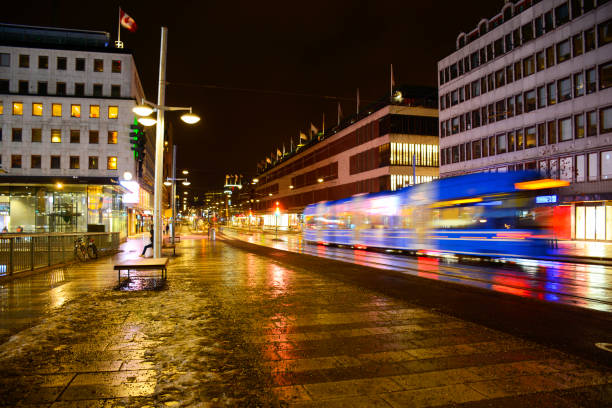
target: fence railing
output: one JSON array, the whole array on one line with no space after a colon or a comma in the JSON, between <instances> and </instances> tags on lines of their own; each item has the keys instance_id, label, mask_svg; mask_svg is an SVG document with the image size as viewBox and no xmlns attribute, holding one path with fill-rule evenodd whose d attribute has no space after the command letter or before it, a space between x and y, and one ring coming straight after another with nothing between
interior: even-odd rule
<instances>
[{"instance_id":1,"label":"fence railing","mask_svg":"<svg viewBox=\"0 0 612 408\"><path fill-rule=\"evenodd\" d=\"M120 242L120 233L115 231L110 233L61 233L39 234L0 234L0 276L5 276L42 267L65 263L76 259L75 246L75 238L86 236L93 239L99 253L106 251L118 249Z\"/></svg>"}]
</instances>

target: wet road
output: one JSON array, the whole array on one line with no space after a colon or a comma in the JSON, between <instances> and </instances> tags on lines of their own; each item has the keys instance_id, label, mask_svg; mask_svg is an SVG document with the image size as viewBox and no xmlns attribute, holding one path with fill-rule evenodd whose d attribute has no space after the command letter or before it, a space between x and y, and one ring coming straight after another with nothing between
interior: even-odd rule
<instances>
[{"instance_id":1,"label":"wet road","mask_svg":"<svg viewBox=\"0 0 612 408\"><path fill-rule=\"evenodd\" d=\"M306 244L299 235L285 234L279 236L279 240L275 240L275 235L256 233L248 234L225 230L226 235L252 243L280 249L384 269L398 271L411 275L432 279L462 284L514 295L608 312L612 311L612 267L606 266L543 261L521 260L513 265L471 265L432 258L414 257L320 245Z\"/></svg>"}]
</instances>

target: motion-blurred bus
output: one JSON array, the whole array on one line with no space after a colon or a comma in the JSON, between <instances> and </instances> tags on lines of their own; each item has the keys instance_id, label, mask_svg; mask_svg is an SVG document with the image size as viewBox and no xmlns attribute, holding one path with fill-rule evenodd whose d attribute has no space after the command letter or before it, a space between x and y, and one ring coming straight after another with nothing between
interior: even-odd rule
<instances>
[{"instance_id":1,"label":"motion-blurred bus","mask_svg":"<svg viewBox=\"0 0 612 408\"><path fill-rule=\"evenodd\" d=\"M546 254L552 240L551 224L552 206L537 204L554 188L569 185L565 181L541 178L537 172L481 173L441 179L401 189L397 191L358 195L345 199L308 205L304 212L304 239L311 243L341 245L361 249L373 248L402 250L421 254L438 255L450 254L490 258L513 257L536 257Z\"/></svg>"}]
</instances>

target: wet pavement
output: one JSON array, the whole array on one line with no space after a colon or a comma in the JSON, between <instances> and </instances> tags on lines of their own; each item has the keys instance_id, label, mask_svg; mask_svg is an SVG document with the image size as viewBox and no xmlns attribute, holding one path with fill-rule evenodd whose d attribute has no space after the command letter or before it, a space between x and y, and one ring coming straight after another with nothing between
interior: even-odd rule
<instances>
[{"instance_id":1,"label":"wet pavement","mask_svg":"<svg viewBox=\"0 0 612 408\"><path fill-rule=\"evenodd\" d=\"M330 246L307 244L299 234L266 234L225 229L224 233L228 236L259 245L303 254L307 254L381 269L398 271L409 275L462 284L513 295L608 312L612 312L612 266L529 260L516 260L512 263L465 264L453 260L399 255L391 252L383 253ZM572 245L581 245L585 243L576 243ZM594 251L594 247L587 247Z\"/></svg>"},{"instance_id":2,"label":"wet pavement","mask_svg":"<svg viewBox=\"0 0 612 408\"><path fill-rule=\"evenodd\" d=\"M600 407L612 404L612 371L598 364L359 286L333 279L320 272L288 265L281 260L243 251L222 241L211 242L199 236L183 236L176 253L180 255L170 261L168 282L156 290L115 291L116 277L111 265L117 260L135 258L140 242L131 240L117 256L20 279L0 287L0 329L4 335L0 349L0 406L56 407L152 407L281 406L312 407L539 406L564 407L589 406Z\"/></svg>"}]
</instances>

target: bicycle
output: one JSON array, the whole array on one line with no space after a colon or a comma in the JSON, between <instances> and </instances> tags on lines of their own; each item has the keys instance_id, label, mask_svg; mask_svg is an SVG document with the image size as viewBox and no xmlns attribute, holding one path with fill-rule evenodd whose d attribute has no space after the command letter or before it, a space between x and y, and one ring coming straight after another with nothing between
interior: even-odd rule
<instances>
[{"instance_id":1,"label":"bicycle","mask_svg":"<svg viewBox=\"0 0 612 408\"><path fill-rule=\"evenodd\" d=\"M94 241L92 238L82 236L76 238L74 242L74 252L75 258L77 258L81 261L87 260L87 258L92 259L97 259L98 255L98 251Z\"/></svg>"}]
</instances>

